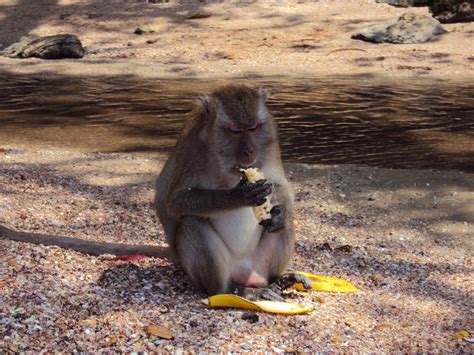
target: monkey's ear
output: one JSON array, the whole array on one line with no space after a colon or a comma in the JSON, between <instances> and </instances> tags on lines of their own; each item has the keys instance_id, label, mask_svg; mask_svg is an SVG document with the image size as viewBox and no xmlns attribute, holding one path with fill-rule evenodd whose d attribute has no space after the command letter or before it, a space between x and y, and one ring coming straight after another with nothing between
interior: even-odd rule
<instances>
[{"instance_id":1,"label":"monkey's ear","mask_svg":"<svg viewBox=\"0 0 474 355\"><path fill-rule=\"evenodd\" d=\"M258 91L259 94L263 102L266 102L271 95L270 90L262 88L261 87Z\"/></svg>"},{"instance_id":2,"label":"monkey's ear","mask_svg":"<svg viewBox=\"0 0 474 355\"><path fill-rule=\"evenodd\" d=\"M210 113L210 102L211 100L210 96L206 95L200 95L198 98L198 104L202 107L205 117L206 121L209 117Z\"/></svg>"}]
</instances>

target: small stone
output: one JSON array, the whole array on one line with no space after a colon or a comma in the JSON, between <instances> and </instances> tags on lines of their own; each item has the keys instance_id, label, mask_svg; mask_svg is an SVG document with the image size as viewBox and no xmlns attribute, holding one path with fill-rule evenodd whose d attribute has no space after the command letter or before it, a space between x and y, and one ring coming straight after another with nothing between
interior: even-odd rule
<instances>
[{"instance_id":1,"label":"small stone","mask_svg":"<svg viewBox=\"0 0 474 355\"><path fill-rule=\"evenodd\" d=\"M252 349L249 345L245 344L241 344L241 349L248 351L252 350Z\"/></svg>"},{"instance_id":2,"label":"small stone","mask_svg":"<svg viewBox=\"0 0 474 355\"><path fill-rule=\"evenodd\" d=\"M354 335L355 335L355 331L349 328L345 330L344 333L346 336L351 337Z\"/></svg>"},{"instance_id":3,"label":"small stone","mask_svg":"<svg viewBox=\"0 0 474 355\"><path fill-rule=\"evenodd\" d=\"M258 314L250 312L246 312L242 314L241 319L248 321L250 323L256 323L259 321L259 317Z\"/></svg>"},{"instance_id":4,"label":"small stone","mask_svg":"<svg viewBox=\"0 0 474 355\"><path fill-rule=\"evenodd\" d=\"M213 15L209 12L203 11L198 11L188 16L187 20L188 19L202 19L211 17Z\"/></svg>"}]
</instances>

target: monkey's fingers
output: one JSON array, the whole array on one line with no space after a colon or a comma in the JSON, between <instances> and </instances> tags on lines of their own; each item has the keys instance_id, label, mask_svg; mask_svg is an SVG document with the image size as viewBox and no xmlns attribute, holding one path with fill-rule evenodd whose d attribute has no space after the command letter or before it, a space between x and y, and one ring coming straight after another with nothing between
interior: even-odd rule
<instances>
[{"instance_id":1,"label":"monkey's fingers","mask_svg":"<svg viewBox=\"0 0 474 355\"><path fill-rule=\"evenodd\" d=\"M266 198L262 198L258 200L257 199L255 205L258 206L260 206L266 203L267 199Z\"/></svg>"},{"instance_id":2,"label":"monkey's fingers","mask_svg":"<svg viewBox=\"0 0 474 355\"><path fill-rule=\"evenodd\" d=\"M254 196L258 196L265 197L271 194L273 187L271 184L267 183L266 184L266 180L261 180L258 183L249 185L248 189Z\"/></svg>"},{"instance_id":3,"label":"monkey's fingers","mask_svg":"<svg viewBox=\"0 0 474 355\"><path fill-rule=\"evenodd\" d=\"M241 177L241 179L238 185L242 186L246 186L246 185L250 184L248 179L246 175L243 173Z\"/></svg>"},{"instance_id":4,"label":"monkey's fingers","mask_svg":"<svg viewBox=\"0 0 474 355\"><path fill-rule=\"evenodd\" d=\"M304 289L308 290L312 288L312 283L310 279L306 276L302 274L291 272L281 275L280 277L275 283L277 287L281 290L284 290L293 286L296 284L301 284L304 288Z\"/></svg>"},{"instance_id":5,"label":"monkey's fingers","mask_svg":"<svg viewBox=\"0 0 474 355\"><path fill-rule=\"evenodd\" d=\"M231 292L239 296L252 301L266 300L271 301L284 301L283 297L282 297L276 292L268 288L261 288L247 287L233 284L232 286Z\"/></svg>"},{"instance_id":6,"label":"monkey's fingers","mask_svg":"<svg viewBox=\"0 0 474 355\"><path fill-rule=\"evenodd\" d=\"M269 232L271 233L277 231L285 227L283 212L281 206L277 205L273 206L270 212L271 218L263 220L259 223L261 225Z\"/></svg>"},{"instance_id":7,"label":"monkey's fingers","mask_svg":"<svg viewBox=\"0 0 474 355\"><path fill-rule=\"evenodd\" d=\"M258 300L277 301L284 301L284 298L281 296L276 292L268 288L263 288L265 289L259 289L260 292L258 292Z\"/></svg>"},{"instance_id":8,"label":"monkey's fingers","mask_svg":"<svg viewBox=\"0 0 474 355\"><path fill-rule=\"evenodd\" d=\"M242 193L246 201L248 201L251 205L256 206L261 205L266 202L266 197L271 194L272 189L272 185L267 183L263 181L257 184L252 184L245 187Z\"/></svg>"}]
</instances>

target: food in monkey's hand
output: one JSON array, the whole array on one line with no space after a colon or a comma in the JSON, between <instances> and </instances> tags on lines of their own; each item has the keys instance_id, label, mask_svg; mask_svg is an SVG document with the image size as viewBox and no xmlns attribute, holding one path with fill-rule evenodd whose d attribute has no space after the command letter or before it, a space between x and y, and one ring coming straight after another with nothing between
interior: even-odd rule
<instances>
[{"instance_id":1,"label":"food in monkey's hand","mask_svg":"<svg viewBox=\"0 0 474 355\"><path fill-rule=\"evenodd\" d=\"M266 201L262 205L253 207L253 212L258 222L260 222L267 219L271 219L272 217L270 212L273 207L268 197L265 198ZM249 168L245 169L240 169L240 171L244 173L249 183L255 183L260 180L264 178L264 174L256 168Z\"/></svg>"}]
</instances>

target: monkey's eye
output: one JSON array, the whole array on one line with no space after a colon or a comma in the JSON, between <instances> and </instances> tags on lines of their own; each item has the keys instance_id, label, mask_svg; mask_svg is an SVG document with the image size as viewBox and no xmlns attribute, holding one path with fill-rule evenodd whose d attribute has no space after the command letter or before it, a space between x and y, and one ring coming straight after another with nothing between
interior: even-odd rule
<instances>
[{"instance_id":1,"label":"monkey's eye","mask_svg":"<svg viewBox=\"0 0 474 355\"><path fill-rule=\"evenodd\" d=\"M242 133L243 131L243 129L233 128L235 127L230 127L229 130L233 135L237 135Z\"/></svg>"},{"instance_id":2,"label":"monkey's eye","mask_svg":"<svg viewBox=\"0 0 474 355\"><path fill-rule=\"evenodd\" d=\"M248 128L248 131L253 132L257 131L260 127L262 125L260 124L256 124L255 126Z\"/></svg>"}]
</instances>

